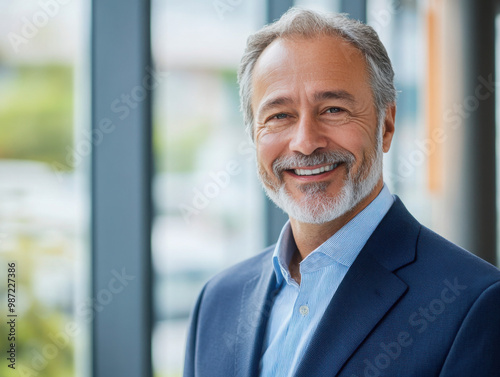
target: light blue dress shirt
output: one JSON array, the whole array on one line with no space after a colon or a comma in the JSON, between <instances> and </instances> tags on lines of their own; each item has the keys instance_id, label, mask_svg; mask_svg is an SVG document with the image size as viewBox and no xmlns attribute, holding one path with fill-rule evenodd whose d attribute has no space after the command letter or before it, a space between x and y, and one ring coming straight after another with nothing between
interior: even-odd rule
<instances>
[{"instance_id":1,"label":"light blue dress shirt","mask_svg":"<svg viewBox=\"0 0 500 377\"><path fill-rule=\"evenodd\" d=\"M296 248L290 223L286 223L282 230L273 254L273 265L277 280L277 285L281 287L273 305L267 326L260 365L260 377L284 377L293 375L326 309L338 287L357 256L373 232L394 202L394 198L385 185L380 193L371 203L331 237L300 262L301 285L290 277L288 268L289 262Z\"/></svg>"}]
</instances>

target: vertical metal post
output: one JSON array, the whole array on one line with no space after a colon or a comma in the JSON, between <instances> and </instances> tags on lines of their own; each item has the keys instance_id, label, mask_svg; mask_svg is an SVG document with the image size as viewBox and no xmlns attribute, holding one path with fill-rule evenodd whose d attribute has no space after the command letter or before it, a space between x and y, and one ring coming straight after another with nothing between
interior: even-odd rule
<instances>
[{"instance_id":1,"label":"vertical metal post","mask_svg":"<svg viewBox=\"0 0 500 377\"><path fill-rule=\"evenodd\" d=\"M151 356L151 264L150 241L151 217L151 93L158 77L152 73L150 51L150 2L146 0L93 0L92 6L92 135L92 207L93 289L93 377L125 376L136 377L152 377Z\"/></svg>"},{"instance_id":2,"label":"vertical metal post","mask_svg":"<svg viewBox=\"0 0 500 377\"><path fill-rule=\"evenodd\" d=\"M495 77L495 31L496 1L490 0L479 2L472 0L459 0L455 2L443 1L449 21L444 29L447 48L444 59L445 66L453 69L443 69L447 89L443 98L445 99L442 120L448 146L445 150L444 168L447 170L441 212L444 219L443 223L444 235L454 242L493 264L496 262L496 159L495 136L496 132L495 101L496 92Z\"/></svg>"},{"instance_id":3,"label":"vertical metal post","mask_svg":"<svg viewBox=\"0 0 500 377\"><path fill-rule=\"evenodd\" d=\"M461 227L461 231L465 233L464 246L482 258L494 264L496 263L496 162L495 127L496 123L495 110L495 88L486 88L485 82L496 82L495 75L495 20L497 8L495 0L480 1L468 0L465 2L463 38L464 44L463 52L464 66L466 70L464 77L464 100L462 104L465 109L463 146L466 156L463 160L464 165L460 167L462 173L456 190L461 190L462 199L456 204L464 207L462 216L466 223ZM486 98L483 91L489 91L490 95ZM479 86L483 88L478 92Z\"/></svg>"}]
</instances>

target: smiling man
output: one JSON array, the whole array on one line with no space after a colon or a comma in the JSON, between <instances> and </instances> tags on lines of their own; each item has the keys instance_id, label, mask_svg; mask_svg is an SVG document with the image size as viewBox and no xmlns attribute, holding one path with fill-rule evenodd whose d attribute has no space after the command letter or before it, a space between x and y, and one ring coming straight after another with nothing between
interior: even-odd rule
<instances>
[{"instance_id":1,"label":"smiling man","mask_svg":"<svg viewBox=\"0 0 500 377\"><path fill-rule=\"evenodd\" d=\"M208 282L201 293L193 313L187 348L184 376L344 376L349 377L376 376L500 376L500 272L494 267L440 237L417 222L384 184L382 173L383 153L389 151L395 129L396 96L390 59L373 28L340 15L324 14L293 8L275 23L265 27L250 37L239 70L240 95L246 124L256 147L258 173L266 194L290 216L276 243L256 256L225 271Z\"/></svg>"}]
</instances>

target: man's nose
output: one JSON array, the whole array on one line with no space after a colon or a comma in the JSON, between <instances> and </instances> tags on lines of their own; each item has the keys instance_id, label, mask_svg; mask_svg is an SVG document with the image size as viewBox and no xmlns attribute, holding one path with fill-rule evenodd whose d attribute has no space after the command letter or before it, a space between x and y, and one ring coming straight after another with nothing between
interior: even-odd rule
<instances>
[{"instance_id":1,"label":"man's nose","mask_svg":"<svg viewBox=\"0 0 500 377\"><path fill-rule=\"evenodd\" d=\"M292 151L299 152L305 155L310 155L317 149L327 147L327 140L318 123L312 116L305 116L300 118L298 123L295 126L292 137L290 141L290 148Z\"/></svg>"}]
</instances>

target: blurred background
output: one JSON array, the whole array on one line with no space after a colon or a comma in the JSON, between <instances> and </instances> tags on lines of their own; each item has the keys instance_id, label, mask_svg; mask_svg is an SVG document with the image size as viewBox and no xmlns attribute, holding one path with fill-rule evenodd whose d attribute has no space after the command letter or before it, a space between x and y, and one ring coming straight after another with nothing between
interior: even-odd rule
<instances>
[{"instance_id":1,"label":"blurred background","mask_svg":"<svg viewBox=\"0 0 500 377\"><path fill-rule=\"evenodd\" d=\"M492 263L498 264L497 119L496 73L499 60L498 1L448 0L150 0L26 0L19 2L0 0L0 282L1 309L0 342L4 354L7 335L7 263L16 262L17 365L20 375L46 377L181 376L189 314L204 283L217 272L256 253L275 242L286 217L265 198L257 180L253 147L246 135L239 106L236 72L248 35L279 16L291 6L345 13L376 28L394 64L398 94L396 136L390 153L385 156L385 181L420 222ZM0 375L15 376L4 357L0 361Z\"/></svg>"}]
</instances>

